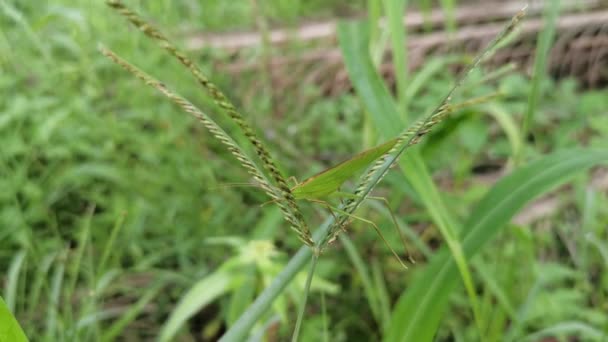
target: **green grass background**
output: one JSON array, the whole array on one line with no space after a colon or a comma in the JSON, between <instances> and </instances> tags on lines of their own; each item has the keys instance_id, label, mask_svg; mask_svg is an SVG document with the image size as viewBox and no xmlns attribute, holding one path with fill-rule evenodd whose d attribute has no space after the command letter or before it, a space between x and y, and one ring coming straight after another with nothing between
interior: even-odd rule
<instances>
[{"instance_id":1,"label":"green grass background","mask_svg":"<svg viewBox=\"0 0 608 342\"><path fill-rule=\"evenodd\" d=\"M268 284L300 245L273 205L259 206L268 199L256 188L231 188L221 184L248 181L248 176L198 123L98 54L97 45L103 43L213 113L216 109L183 69L98 1L77 0L46 2L0 0L0 245L1 295L32 341L87 340L144 340L158 335L180 299L200 279L213 275L219 293L179 331L182 340L217 338ZM483 314L491 318L487 335L535 341L545 329L557 336L583 336L600 340L608 326L608 272L608 199L605 191L589 186L590 174L580 173L570 186L555 194L561 210L529 226L508 225L472 263ZM465 93L464 97L498 89L507 94L492 104L458 113L433 133L419 151L437 181L448 210L460 220L466 218L490 185L475 181L475 170L512 162L514 142L494 118L502 112L519 127L534 83L542 95L529 125L535 141L526 141L526 157L532 159L557 150L583 145L601 148L608 146L608 91L600 89L582 89L574 79L530 81L530 77L515 73ZM296 81L293 87L277 91L283 110L274 115L270 97L258 92L263 82L259 73L247 73L237 78L216 71L217 62L228 58L219 51L203 51L196 60L249 117L276 156L285 174L303 179L373 144L374 140L361 100L352 92L326 98L314 85ZM404 271L369 227L354 223L345 239L321 257L303 328L302 340L380 340L399 296L415 279L415 271ZM218 31L254 28L251 1L131 1L128 3L175 36L193 29ZM392 173L376 192L388 199L406 231L416 231L411 240L420 268L441 242L441 236L412 186ZM364 2L316 1L273 1L263 8L270 25L292 25L302 21L349 15L367 8ZM451 298L449 311L441 321L437 339L468 341L478 336L465 291L459 290ZM275 341L289 337L306 274L301 274L265 317ZM434 73L408 105L408 117L415 117L437 103L453 79L449 72ZM372 203L358 213L384 227L393 248L402 251L385 210ZM327 213L307 204L305 212L312 222L320 222ZM252 58L259 58L264 52L253 49Z\"/></svg>"}]
</instances>

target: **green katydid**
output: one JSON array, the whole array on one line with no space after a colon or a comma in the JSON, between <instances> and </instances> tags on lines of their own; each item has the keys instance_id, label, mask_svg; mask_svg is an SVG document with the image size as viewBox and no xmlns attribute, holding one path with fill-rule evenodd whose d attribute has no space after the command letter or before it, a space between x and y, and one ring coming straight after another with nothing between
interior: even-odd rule
<instances>
[{"instance_id":1,"label":"green katydid","mask_svg":"<svg viewBox=\"0 0 608 342\"><path fill-rule=\"evenodd\" d=\"M308 178L291 189L293 194L296 199L318 199L326 197L338 191L341 185L355 174L367 167L374 161L391 150L397 141L396 137L382 144L364 151L356 155L349 159Z\"/></svg>"},{"instance_id":2,"label":"green katydid","mask_svg":"<svg viewBox=\"0 0 608 342\"><path fill-rule=\"evenodd\" d=\"M391 152L395 145L401 143L398 137L393 139L359 153L349 159L308 178L291 189L295 199L303 199L308 201L321 203L329 209L343 214L347 214L342 210L332 207L322 199L335 194L345 197L352 197L353 194L344 193L339 191L341 186L349 179L359 172L368 167L379 158ZM491 93L491 94L471 99L460 103L447 105L444 108L438 115L444 116L459 109L484 102L499 95L499 93ZM393 249L389 245L376 224L368 220L350 214L346 215L353 218L372 225L380 237L405 268L407 268ZM397 221L386 199L376 197L375 199L381 200L390 212L395 227L399 233L405 249L405 239L398 227ZM410 143L414 144L419 140L416 139ZM415 128L409 128L413 132L417 130ZM411 262L415 262L408 256Z\"/></svg>"},{"instance_id":3,"label":"green katydid","mask_svg":"<svg viewBox=\"0 0 608 342\"><path fill-rule=\"evenodd\" d=\"M368 149L354 156L349 159L308 178L302 182L294 186L291 190L296 199L310 199L314 200L326 197L338 191L341 185L357 173L368 167L376 160L382 156L390 152L393 147L399 142L399 138L394 138L376 146ZM492 93L487 95L473 98L459 103L446 105L437 116L445 116L459 109L482 103L487 101L500 95L500 93ZM416 131L416 124L411 128L407 131ZM415 139L411 144L417 143L418 139Z\"/></svg>"},{"instance_id":4,"label":"green katydid","mask_svg":"<svg viewBox=\"0 0 608 342\"><path fill-rule=\"evenodd\" d=\"M341 192L340 188L345 182L364 169L370 166L381 157L390 153L395 146L403 142L399 136L377 146L367 149L340 163L316 174L298 183L290 189L295 200L305 200L321 204L327 208L332 215L336 212L372 225L380 237L403 266L407 268L397 254L390 246L375 223L357 216L345 212L329 204L325 199L333 195L340 196L344 198L356 198L354 194ZM487 101L499 95L499 93L492 93L485 96L478 97L459 103L446 105L436 116L444 116L457 110ZM405 249L406 243L395 217L386 199L382 197L368 197L381 201L390 212L393 223L400 235ZM413 125L404 136L416 133L418 125ZM231 183L231 185L256 186L250 183ZM408 144L412 145L417 143L419 139L415 139ZM277 201L275 199L265 203L272 203ZM414 263L413 259L408 255L409 260Z\"/></svg>"},{"instance_id":5,"label":"green katydid","mask_svg":"<svg viewBox=\"0 0 608 342\"><path fill-rule=\"evenodd\" d=\"M333 207L322 199L332 195L337 194L345 196L352 195L339 192L340 187L350 178L370 165L376 160L390 151L399 140L395 138L376 146L366 150L350 158L311 177L296 185L291 189L295 199L303 199L313 202L317 202L327 207L333 215L333 211L345 214L343 210ZM398 255L390 246L377 225L373 222L351 214L347 214L350 217L369 224L373 226L375 230L403 267L408 268ZM396 229L400 235L405 249L405 240L398 226L397 221L391 210L387 200L383 198L375 198L383 201L390 213ZM410 261L413 263L413 259L408 255Z\"/></svg>"}]
</instances>

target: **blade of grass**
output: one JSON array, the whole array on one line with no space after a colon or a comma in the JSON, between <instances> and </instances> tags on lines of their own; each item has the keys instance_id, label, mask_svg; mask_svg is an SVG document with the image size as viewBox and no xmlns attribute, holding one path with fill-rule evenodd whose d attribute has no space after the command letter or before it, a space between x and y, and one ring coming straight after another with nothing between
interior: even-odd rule
<instances>
[{"instance_id":1,"label":"blade of grass","mask_svg":"<svg viewBox=\"0 0 608 342\"><path fill-rule=\"evenodd\" d=\"M424 30L425 32L429 32L433 30L431 19L430 21L431 15L431 13L433 9L433 5L431 0L420 0L419 3L420 9L422 13L424 22L423 23Z\"/></svg>"},{"instance_id":2,"label":"blade of grass","mask_svg":"<svg viewBox=\"0 0 608 342\"><path fill-rule=\"evenodd\" d=\"M66 292L66 300L68 304L72 299L76 286L78 280L84 253L89 243L91 221L95 210L95 205L89 205L89 206L84 217L75 255L70 257L71 262L69 271L70 277L67 283Z\"/></svg>"},{"instance_id":3,"label":"blade of grass","mask_svg":"<svg viewBox=\"0 0 608 342\"><path fill-rule=\"evenodd\" d=\"M542 341L548 339L555 339L556 337L563 336L566 340L570 337L575 336L580 339L588 338L589 341L604 341L608 335L607 333L590 325L586 322L576 321L565 321L567 322L562 322L530 334L522 338L520 341L524 342L533 341Z\"/></svg>"},{"instance_id":4,"label":"blade of grass","mask_svg":"<svg viewBox=\"0 0 608 342\"><path fill-rule=\"evenodd\" d=\"M386 85L376 70L368 52L369 38L368 25L364 22L345 22L338 25L338 34L340 45L348 73L357 93L364 103L366 109L370 114L376 128L380 133L387 137L385 140L391 139L398 135L404 125L401 117L395 109L397 106ZM384 129L390 130L386 133Z\"/></svg>"},{"instance_id":5,"label":"blade of grass","mask_svg":"<svg viewBox=\"0 0 608 342\"><path fill-rule=\"evenodd\" d=\"M126 217L126 212L123 212L117 219L111 231L102 253L97 269L97 279L103 273L105 272L105 267L110 255L110 253L115 252L114 247L114 243L117 237L119 232L123 225Z\"/></svg>"},{"instance_id":6,"label":"blade of grass","mask_svg":"<svg viewBox=\"0 0 608 342\"><path fill-rule=\"evenodd\" d=\"M27 252L23 250L15 254L11 263L8 271L4 289L4 293L3 295L6 300L6 304L9 311L15 311L17 300L17 290L22 267L24 263Z\"/></svg>"},{"instance_id":7,"label":"blade of grass","mask_svg":"<svg viewBox=\"0 0 608 342\"><path fill-rule=\"evenodd\" d=\"M520 132L512 116L504 107L497 103L492 103L484 106L485 112L494 117L494 118L499 124L502 128L506 135L511 146L511 155L516 156L521 153L522 145L522 141L520 137Z\"/></svg>"},{"instance_id":8,"label":"blade of grass","mask_svg":"<svg viewBox=\"0 0 608 342\"><path fill-rule=\"evenodd\" d=\"M370 25L370 54L377 48L376 44L380 38L380 30L379 21L381 17L382 13L382 5L381 1L373 0L368 0L367 3L368 8L367 11L369 19Z\"/></svg>"},{"instance_id":9,"label":"blade of grass","mask_svg":"<svg viewBox=\"0 0 608 342\"><path fill-rule=\"evenodd\" d=\"M0 8L4 13L8 17L21 27L34 46L38 49L44 60L48 63L52 62L51 54L47 46L43 44L43 42L32 27L25 17L22 12L21 12L10 4L3 0L0 0Z\"/></svg>"},{"instance_id":10,"label":"blade of grass","mask_svg":"<svg viewBox=\"0 0 608 342\"><path fill-rule=\"evenodd\" d=\"M49 289L48 278L48 273L53 263L56 259L57 254L58 253L54 252L44 256L38 263L36 269L36 276L29 286L31 286L30 292L27 300L28 306L28 310L27 314L31 315L39 309L40 301L41 294L43 289Z\"/></svg>"},{"instance_id":11,"label":"blade of grass","mask_svg":"<svg viewBox=\"0 0 608 342\"><path fill-rule=\"evenodd\" d=\"M316 267L319 256L318 249L315 249L315 253L313 253L312 258L311 265L308 273L302 298L300 305L297 319L292 337L292 342L297 342L299 338L299 334L305 313L306 306L311 284L313 279Z\"/></svg>"},{"instance_id":12,"label":"blade of grass","mask_svg":"<svg viewBox=\"0 0 608 342\"><path fill-rule=\"evenodd\" d=\"M372 114L372 119L379 133L386 138L399 135L401 131L401 119L396 106L386 87L373 67L369 56L366 52L367 40L367 34L364 27L355 23L344 23L339 25L338 32L339 40L348 73L356 91L363 102L368 112ZM455 256L469 295L478 326L483 327L482 319L477 310L477 300L471 275L456 236L456 225L448 212L430 175L419 153L413 152L403 156L399 163L406 178L420 196Z\"/></svg>"},{"instance_id":13,"label":"blade of grass","mask_svg":"<svg viewBox=\"0 0 608 342\"><path fill-rule=\"evenodd\" d=\"M514 317L514 321L509 326L503 337L505 342L512 342L520 339L523 331L527 328L526 323L529 314L535 302L545 286L546 281L542 275L536 276L536 279L531 287L528 291L526 298L519 307Z\"/></svg>"},{"instance_id":14,"label":"blade of grass","mask_svg":"<svg viewBox=\"0 0 608 342\"><path fill-rule=\"evenodd\" d=\"M441 0L441 6L444 14L445 20L444 24L446 29L448 33L452 36L456 30L456 21L455 14L456 0Z\"/></svg>"},{"instance_id":15,"label":"blade of grass","mask_svg":"<svg viewBox=\"0 0 608 342\"><path fill-rule=\"evenodd\" d=\"M424 66L411 76L405 92L402 96L404 97L404 102L409 103L420 92L424 85L428 84L430 79L439 73L445 70L449 64L462 60L462 57L452 56L448 56L444 57L436 57L425 63Z\"/></svg>"},{"instance_id":16,"label":"blade of grass","mask_svg":"<svg viewBox=\"0 0 608 342\"><path fill-rule=\"evenodd\" d=\"M141 296L137 302L130 306L128 310L122 315L120 319L107 328L101 338L101 341L114 341L126 327L130 323L143 311L148 303L153 300L162 289L166 282L164 281L159 281L153 285Z\"/></svg>"},{"instance_id":17,"label":"blade of grass","mask_svg":"<svg viewBox=\"0 0 608 342\"><path fill-rule=\"evenodd\" d=\"M307 263L311 260L312 250L306 246L302 246L298 251L290 260L280 274L276 276L270 285L264 290L241 316L233 326L219 339L224 342L241 341L245 339L253 326L263 315L270 307L274 301ZM313 240L317 241L326 236L334 222L333 216L327 219L314 233Z\"/></svg>"},{"instance_id":18,"label":"blade of grass","mask_svg":"<svg viewBox=\"0 0 608 342\"><path fill-rule=\"evenodd\" d=\"M380 314L380 326L382 326L382 331L386 333L390 319L391 310L390 299L383 273L382 272L382 268L377 258L372 259L372 274L373 282L378 303Z\"/></svg>"},{"instance_id":19,"label":"blade of grass","mask_svg":"<svg viewBox=\"0 0 608 342\"><path fill-rule=\"evenodd\" d=\"M527 107L522 126L522 132L521 136L522 142L522 146L525 146L525 141L530 131L533 118L537 110L539 101L542 96L542 91L541 86L546 74L547 62L549 58L549 54L555 35L555 31L560 9L559 0L550 0L545 8L543 29L539 35L536 51L532 80L531 89L529 94ZM524 157L525 149L521 149L519 154L515 156L515 164L518 165L522 163Z\"/></svg>"},{"instance_id":20,"label":"blade of grass","mask_svg":"<svg viewBox=\"0 0 608 342\"><path fill-rule=\"evenodd\" d=\"M380 315L379 303L369 270L356 248L348 236L343 234L339 236L340 241L346 252L346 253L360 278L363 289L374 318L380 326L382 323L382 318Z\"/></svg>"},{"instance_id":21,"label":"blade of grass","mask_svg":"<svg viewBox=\"0 0 608 342\"><path fill-rule=\"evenodd\" d=\"M407 4L407 0L385 0L384 4L388 19L389 30L391 38L392 48L392 59L396 81L396 95L399 111L404 122L408 122L408 108L407 97L405 96L408 83L408 69L407 42L407 38L406 28L403 24L403 17Z\"/></svg>"},{"instance_id":22,"label":"blade of grass","mask_svg":"<svg viewBox=\"0 0 608 342\"><path fill-rule=\"evenodd\" d=\"M462 233L463 249L469 259L485 246L498 231L522 208L533 199L565 182L576 173L595 165L608 163L608 150L576 149L557 152L539 159L503 178L489 191L463 226L464 230ZM404 293L396 305L386 341L432 341L449 302L450 295L458 283L458 274L454 266L454 260L445 246L417 276L415 281Z\"/></svg>"},{"instance_id":23,"label":"blade of grass","mask_svg":"<svg viewBox=\"0 0 608 342\"><path fill-rule=\"evenodd\" d=\"M321 303L322 309L323 329L323 342L329 342L329 332L327 314L326 306L325 293L321 291Z\"/></svg>"},{"instance_id":24,"label":"blade of grass","mask_svg":"<svg viewBox=\"0 0 608 342\"><path fill-rule=\"evenodd\" d=\"M195 283L181 299L171 313L167 321L162 328L158 341L170 341L174 339L176 334L184 323L197 312L214 300L239 285L242 279L228 272L224 268L219 270L203 278Z\"/></svg>"},{"instance_id":25,"label":"blade of grass","mask_svg":"<svg viewBox=\"0 0 608 342\"><path fill-rule=\"evenodd\" d=\"M49 296L47 308L45 339L51 341L61 339L55 334L60 331L59 322L58 324L59 302L61 295L61 290L63 285L65 272L65 262L66 256L63 252L55 266L55 270L52 276Z\"/></svg>"}]
</instances>

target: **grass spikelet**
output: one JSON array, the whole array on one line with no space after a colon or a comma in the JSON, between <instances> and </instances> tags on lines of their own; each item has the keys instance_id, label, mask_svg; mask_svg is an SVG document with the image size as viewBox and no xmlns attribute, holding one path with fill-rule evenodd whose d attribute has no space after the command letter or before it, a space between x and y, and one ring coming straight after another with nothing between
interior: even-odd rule
<instances>
[{"instance_id":1,"label":"grass spikelet","mask_svg":"<svg viewBox=\"0 0 608 342\"><path fill-rule=\"evenodd\" d=\"M454 85L433 112L426 117L417 121L401 133L394 147L384 156L379 159L360 179L352 198L346 201L343 211L351 215L367 197L375 187L383 178L391 167L395 164L407 148L418 143L422 137L428 133L450 113L462 105L468 105L483 101L485 97L474 99L453 107L450 103L454 94L461 86L472 71L478 67L480 63L492 53L499 43L514 31L525 14L526 6L512 18L510 22L458 76ZM332 241L338 236L349 219L348 215L340 215L324 239L319 242L320 249L324 249L328 242Z\"/></svg>"},{"instance_id":2,"label":"grass spikelet","mask_svg":"<svg viewBox=\"0 0 608 342\"><path fill-rule=\"evenodd\" d=\"M289 208L290 216L294 217L297 223L294 227L298 232L298 234L308 246L313 246L310 231L303 217L287 182L276 165L269 152L257 136L253 129L246 120L239 112L234 105L215 84L211 82L198 66L183 52L173 45L165 35L141 17L118 0L106 0L107 5L123 16L139 29L147 36L157 41L160 46L187 68L201 86L206 90L218 107L222 108L231 119L236 123L250 143L252 144L265 169L271 176L278 188L281 198Z\"/></svg>"},{"instance_id":3,"label":"grass spikelet","mask_svg":"<svg viewBox=\"0 0 608 342\"><path fill-rule=\"evenodd\" d=\"M214 121L204 112L186 99L171 90L165 85L147 74L127 61L123 59L110 50L104 47L100 47L101 53L115 63L146 84L154 88L185 111L190 114L202 123L216 139L220 141L252 176L259 185L278 205L288 222L296 232L301 240L308 245L312 244L310 237L302 234L300 229L299 220L292 213L290 208L286 207L283 201L280 201L281 195L271 184L263 173L255 163L249 158L238 144Z\"/></svg>"}]
</instances>

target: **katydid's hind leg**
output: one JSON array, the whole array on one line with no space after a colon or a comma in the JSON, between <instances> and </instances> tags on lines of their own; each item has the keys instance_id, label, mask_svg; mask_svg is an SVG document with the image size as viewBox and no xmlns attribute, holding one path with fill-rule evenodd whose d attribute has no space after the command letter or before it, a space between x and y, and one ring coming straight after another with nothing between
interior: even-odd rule
<instances>
[{"instance_id":1,"label":"katydid's hind leg","mask_svg":"<svg viewBox=\"0 0 608 342\"><path fill-rule=\"evenodd\" d=\"M391 247L379 228L373 221L362 218L352 214L346 214L350 217L371 225L382 240L402 266L406 269L408 269L407 265L405 263L394 249Z\"/></svg>"},{"instance_id":2,"label":"katydid's hind leg","mask_svg":"<svg viewBox=\"0 0 608 342\"><path fill-rule=\"evenodd\" d=\"M407 257L409 261L413 264L417 263L416 262L409 251L407 247L407 242L405 237L399 225L395 215L393 211L390 207L388 200L383 197L379 197L369 196L366 198L373 199L379 201L383 203L390 214L395 229L398 233L402 242L403 247Z\"/></svg>"},{"instance_id":3,"label":"katydid's hind leg","mask_svg":"<svg viewBox=\"0 0 608 342\"><path fill-rule=\"evenodd\" d=\"M341 209L333 207L328 203L324 201L318 200L311 200L309 201L320 203L326 206L335 217L334 211L349 217L349 218L356 219L367 224L371 225L387 247L388 247L399 262L405 269L409 269L404 262L395 250L391 247L379 228L375 223L371 221L347 212ZM340 227L345 230L345 224Z\"/></svg>"},{"instance_id":4,"label":"katydid's hind leg","mask_svg":"<svg viewBox=\"0 0 608 342\"><path fill-rule=\"evenodd\" d=\"M287 178L287 180L293 182L294 186L297 186L299 183L295 176L291 176Z\"/></svg>"},{"instance_id":5,"label":"katydid's hind leg","mask_svg":"<svg viewBox=\"0 0 608 342\"><path fill-rule=\"evenodd\" d=\"M393 222L393 226L397 231L401 239L403 247L409 261L413 264L415 264L415 261L409 252L407 246L405 237L402 232L397 221L396 217L393 212L387 200L383 197L379 197L367 196L368 199L374 199L379 201L383 203L388 210L391 216ZM349 193L337 193L343 197L352 198L358 198L360 197Z\"/></svg>"},{"instance_id":6,"label":"katydid's hind leg","mask_svg":"<svg viewBox=\"0 0 608 342\"><path fill-rule=\"evenodd\" d=\"M306 199L309 201L314 203L318 203L324 206L330 213L334 219L335 222L339 223L339 220L332 209L333 208L334 208L331 204L325 201L317 199ZM346 222L342 224L340 224L340 228L345 232L347 223Z\"/></svg>"}]
</instances>

